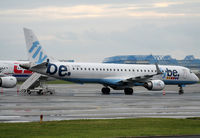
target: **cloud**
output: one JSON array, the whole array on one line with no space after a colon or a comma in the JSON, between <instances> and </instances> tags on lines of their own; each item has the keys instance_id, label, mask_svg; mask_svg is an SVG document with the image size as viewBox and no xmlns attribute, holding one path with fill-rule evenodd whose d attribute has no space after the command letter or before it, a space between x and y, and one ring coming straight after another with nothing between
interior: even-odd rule
<instances>
[{"instance_id":1,"label":"cloud","mask_svg":"<svg viewBox=\"0 0 200 138\"><path fill-rule=\"evenodd\" d=\"M24 26L32 29L36 34L41 42L42 46L46 49L48 54L58 58L59 59L73 59L81 61L100 61L105 57L114 55L139 54L171 54L176 57L181 58L188 54L193 54L199 57L199 50L198 46L200 45L199 36L200 32L199 28L200 20L199 0L167 0L164 2L160 0L142 0L138 1L126 0L122 1L118 0L110 0L92 1L88 0L84 1L73 1L67 0L62 1L48 0L12 1L6 0L0 7L0 35L1 49L0 58L5 59L26 59L24 38L22 29Z\"/></svg>"},{"instance_id":2,"label":"cloud","mask_svg":"<svg viewBox=\"0 0 200 138\"><path fill-rule=\"evenodd\" d=\"M184 13L160 13L152 11L147 11L149 12L137 12L129 13L129 16L140 17L174 17L177 16L175 17L180 16L178 17L182 16L186 16L185 15Z\"/></svg>"},{"instance_id":3,"label":"cloud","mask_svg":"<svg viewBox=\"0 0 200 138\"><path fill-rule=\"evenodd\" d=\"M86 5L64 6L51 6L43 7L28 9L14 9L0 10L0 17L6 19L10 19L17 20L21 19L27 21L49 19L47 20L70 19L90 18L111 17L115 17L113 18L120 17L162 17L187 16L187 14L183 13L175 13L167 11L160 12L155 10L158 7L169 7L167 6L172 5L183 4L180 2L169 2L167 3L158 3L143 5L145 4L110 4L90 5ZM199 16L199 13L194 15ZM142 10L144 9L149 9L147 10Z\"/></svg>"},{"instance_id":4,"label":"cloud","mask_svg":"<svg viewBox=\"0 0 200 138\"><path fill-rule=\"evenodd\" d=\"M154 3L153 6L156 7L163 7L161 8L165 7L168 7L172 5L175 5L184 4L184 2L161 2L157 3Z\"/></svg>"}]
</instances>

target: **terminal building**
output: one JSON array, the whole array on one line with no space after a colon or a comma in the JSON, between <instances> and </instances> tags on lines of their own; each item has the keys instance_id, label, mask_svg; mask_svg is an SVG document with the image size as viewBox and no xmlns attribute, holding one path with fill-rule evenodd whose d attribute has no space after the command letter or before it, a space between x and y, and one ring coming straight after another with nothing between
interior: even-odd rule
<instances>
[{"instance_id":1,"label":"terminal building","mask_svg":"<svg viewBox=\"0 0 200 138\"><path fill-rule=\"evenodd\" d=\"M189 68L194 72L198 74L200 74L200 59L195 58L193 55L189 55L185 57L185 58L181 60L176 60L178 59L173 58L169 55L164 55L166 56L160 55L121 55L123 56L118 56L108 57L103 60L103 63L109 63L126 64L153 64L158 63L160 65L178 65L183 66Z\"/></svg>"}]
</instances>

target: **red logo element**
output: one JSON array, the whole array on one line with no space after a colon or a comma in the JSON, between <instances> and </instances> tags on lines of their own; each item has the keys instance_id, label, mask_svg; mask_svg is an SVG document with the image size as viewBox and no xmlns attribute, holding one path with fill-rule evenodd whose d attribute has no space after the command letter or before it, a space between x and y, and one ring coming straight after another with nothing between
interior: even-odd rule
<instances>
[{"instance_id":1,"label":"red logo element","mask_svg":"<svg viewBox=\"0 0 200 138\"><path fill-rule=\"evenodd\" d=\"M14 73L17 74L32 74L32 71L27 70L23 69L19 66L19 63L14 63Z\"/></svg>"}]
</instances>

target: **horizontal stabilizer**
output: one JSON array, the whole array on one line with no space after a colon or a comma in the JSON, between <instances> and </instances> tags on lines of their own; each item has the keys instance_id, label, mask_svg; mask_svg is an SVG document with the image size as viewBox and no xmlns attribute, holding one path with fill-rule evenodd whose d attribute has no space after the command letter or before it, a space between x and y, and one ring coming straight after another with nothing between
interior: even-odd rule
<instances>
[{"instance_id":1,"label":"horizontal stabilizer","mask_svg":"<svg viewBox=\"0 0 200 138\"><path fill-rule=\"evenodd\" d=\"M47 68L48 64L48 62L43 62L43 63L36 65L30 68L32 69L29 70L34 70Z\"/></svg>"},{"instance_id":2,"label":"horizontal stabilizer","mask_svg":"<svg viewBox=\"0 0 200 138\"><path fill-rule=\"evenodd\" d=\"M24 64L20 64L19 66L25 69L33 71L38 69L42 69L47 68L48 64L48 62L43 62L43 63L35 65L36 66L31 66L31 64L30 63Z\"/></svg>"}]
</instances>

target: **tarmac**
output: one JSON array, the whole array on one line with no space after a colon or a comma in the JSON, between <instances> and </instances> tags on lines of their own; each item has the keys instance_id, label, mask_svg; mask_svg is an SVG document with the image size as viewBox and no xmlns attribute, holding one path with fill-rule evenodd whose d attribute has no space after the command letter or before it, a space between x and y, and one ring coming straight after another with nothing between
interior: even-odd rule
<instances>
[{"instance_id":1,"label":"tarmac","mask_svg":"<svg viewBox=\"0 0 200 138\"><path fill-rule=\"evenodd\" d=\"M182 95L178 95L178 86L167 86L164 91L149 91L144 88L140 87L134 87L134 95L124 95L124 91L118 91L112 90L110 95L102 95L101 90L102 86L95 84L86 84L82 85L76 84L57 84L53 85L48 86L55 89L55 95L40 95L32 94L31 96L27 95L22 95L17 90L18 86L12 89L0 89L0 122L31 122L40 120L40 115L43 115L43 121L62 120L91 119L110 119L133 118L142 118L146 117L155 118L177 118L200 117L200 84L191 85L184 88L185 93Z\"/></svg>"}]
</instances>

